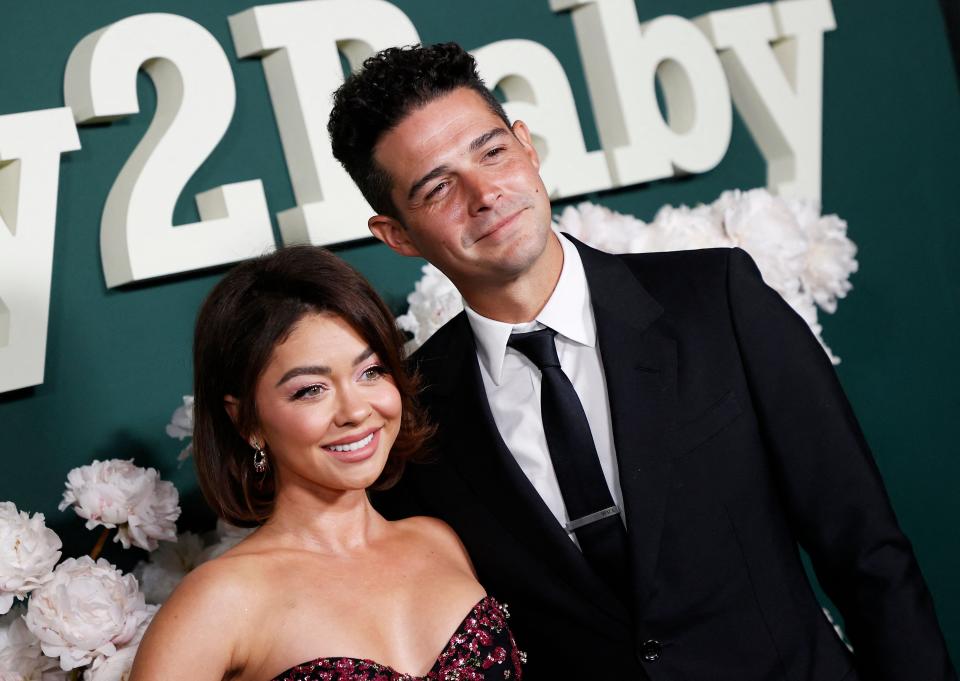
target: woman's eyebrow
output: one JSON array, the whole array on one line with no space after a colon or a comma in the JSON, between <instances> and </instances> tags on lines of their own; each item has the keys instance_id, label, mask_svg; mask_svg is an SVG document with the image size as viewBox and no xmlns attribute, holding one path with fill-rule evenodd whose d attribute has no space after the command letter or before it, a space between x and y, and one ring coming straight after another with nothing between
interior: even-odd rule
<instances>
[{"instance_id":1,"label":"woman's eyebrow","mask_svg":"<svg viewBox=\"0 0 960 681\"><path fill-rule=\"evenodd\" d=\"M364 351L353 360L353 365L355 366L362 362L374 354L373 348L368 346Z\"/></svg>"},{"instance_id":2,"label":"woman's eyebrow","mask_svg":"<svg viewBox=\"0 0 960 681\"><path fill-rule=\"evenodd\" d=\"M285 373L277 383L275 387L278 387L292 378L303 375L330 375L332 371L329 366L317 365L315 366L306 366L293 368Z\"/></svg>"},{"instance_id":3,"label":"woman's eyebrow","mask_svg":"<svg viewBox=\"0 0 960 681\"><path fill-rule=\"evenodd\" d=\"M287 381L295 377L303 375L329 375L333 372L330 367L323 365L308 366L296 367L286 372L277 383L275 387L278 387ZM375 353L369 345L365 350L360 353L351 363L355 366L362 362Z\"/></svg>"}]
</instances>

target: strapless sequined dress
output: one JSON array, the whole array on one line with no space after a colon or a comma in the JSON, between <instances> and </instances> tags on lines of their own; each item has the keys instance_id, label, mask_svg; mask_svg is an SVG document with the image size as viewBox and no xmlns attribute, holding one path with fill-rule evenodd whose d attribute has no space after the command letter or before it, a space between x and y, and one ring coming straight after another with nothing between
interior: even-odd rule
<instances>
[{"instance_id":1,"label":"strapless sequined dress","mask_svg":"<svg viewBox=\"0 0 960 681\"><path fill-rule=\"evenodd\" d=\"M506 621L509 616L506 607L489 595L478 602L457 628L430 670L424 677L400 673L390 667L371 660L343 657L325 657L298 664L275 677L272 681L485 681L518 680L522 678L521 665L525 660L525 655L517 647Z\"/></svg>"}]
</instances>

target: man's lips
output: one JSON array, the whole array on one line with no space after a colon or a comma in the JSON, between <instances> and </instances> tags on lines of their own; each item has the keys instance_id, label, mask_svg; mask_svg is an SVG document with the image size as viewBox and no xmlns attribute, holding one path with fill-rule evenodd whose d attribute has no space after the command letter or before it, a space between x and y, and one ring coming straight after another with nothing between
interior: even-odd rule
<instances>
[{"instance_id":1,"label":"man's lips","mask_svg":"<svg viewBox=\"0 0 960 681\"><path fill-rule=\"evenodd\" d=\"M484 230L478 238L474 240L474 244L495 234L515 221L515 220L526 208L521 208L498 221Z\"/></svg>"}]
</instances>

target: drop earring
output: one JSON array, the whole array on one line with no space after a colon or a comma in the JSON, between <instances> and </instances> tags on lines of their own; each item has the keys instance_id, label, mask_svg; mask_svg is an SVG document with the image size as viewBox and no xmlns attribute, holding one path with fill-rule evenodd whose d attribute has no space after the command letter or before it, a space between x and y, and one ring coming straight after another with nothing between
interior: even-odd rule
<instances>
[{"instance_id":1,"label":"drop earring","mask_svg":"<svg viewBox=\"0 0 960 681\"><path fill-rule=\"evenodd\" d=\"M254 448L253 461L253 467L256 473L261 474L266 472L268 465L267 457L263 447L257 441L253 441L250 445Z\"/></svg>"}]
</instances>

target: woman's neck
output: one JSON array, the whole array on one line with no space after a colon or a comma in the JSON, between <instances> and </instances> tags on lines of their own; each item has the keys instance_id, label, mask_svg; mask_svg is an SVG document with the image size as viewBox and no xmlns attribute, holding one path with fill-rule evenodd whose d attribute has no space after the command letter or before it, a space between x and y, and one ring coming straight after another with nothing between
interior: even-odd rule
<instances>
[{"instance_id":1,"label":"woman's neck","mask_svg":"<svg viewBox=\"0 0 960 681\"><path fill-rule=\"evenodd\" d=\"M352 490L332 492L328 490L311 490L286 484L278 493L271 517L258 532L264 540L268 539L282 548L316 551L323 554L342 555L362 550L378 537L386 527L387 522L372 506L365 490Z\"/></svg>"}]
</instances>

